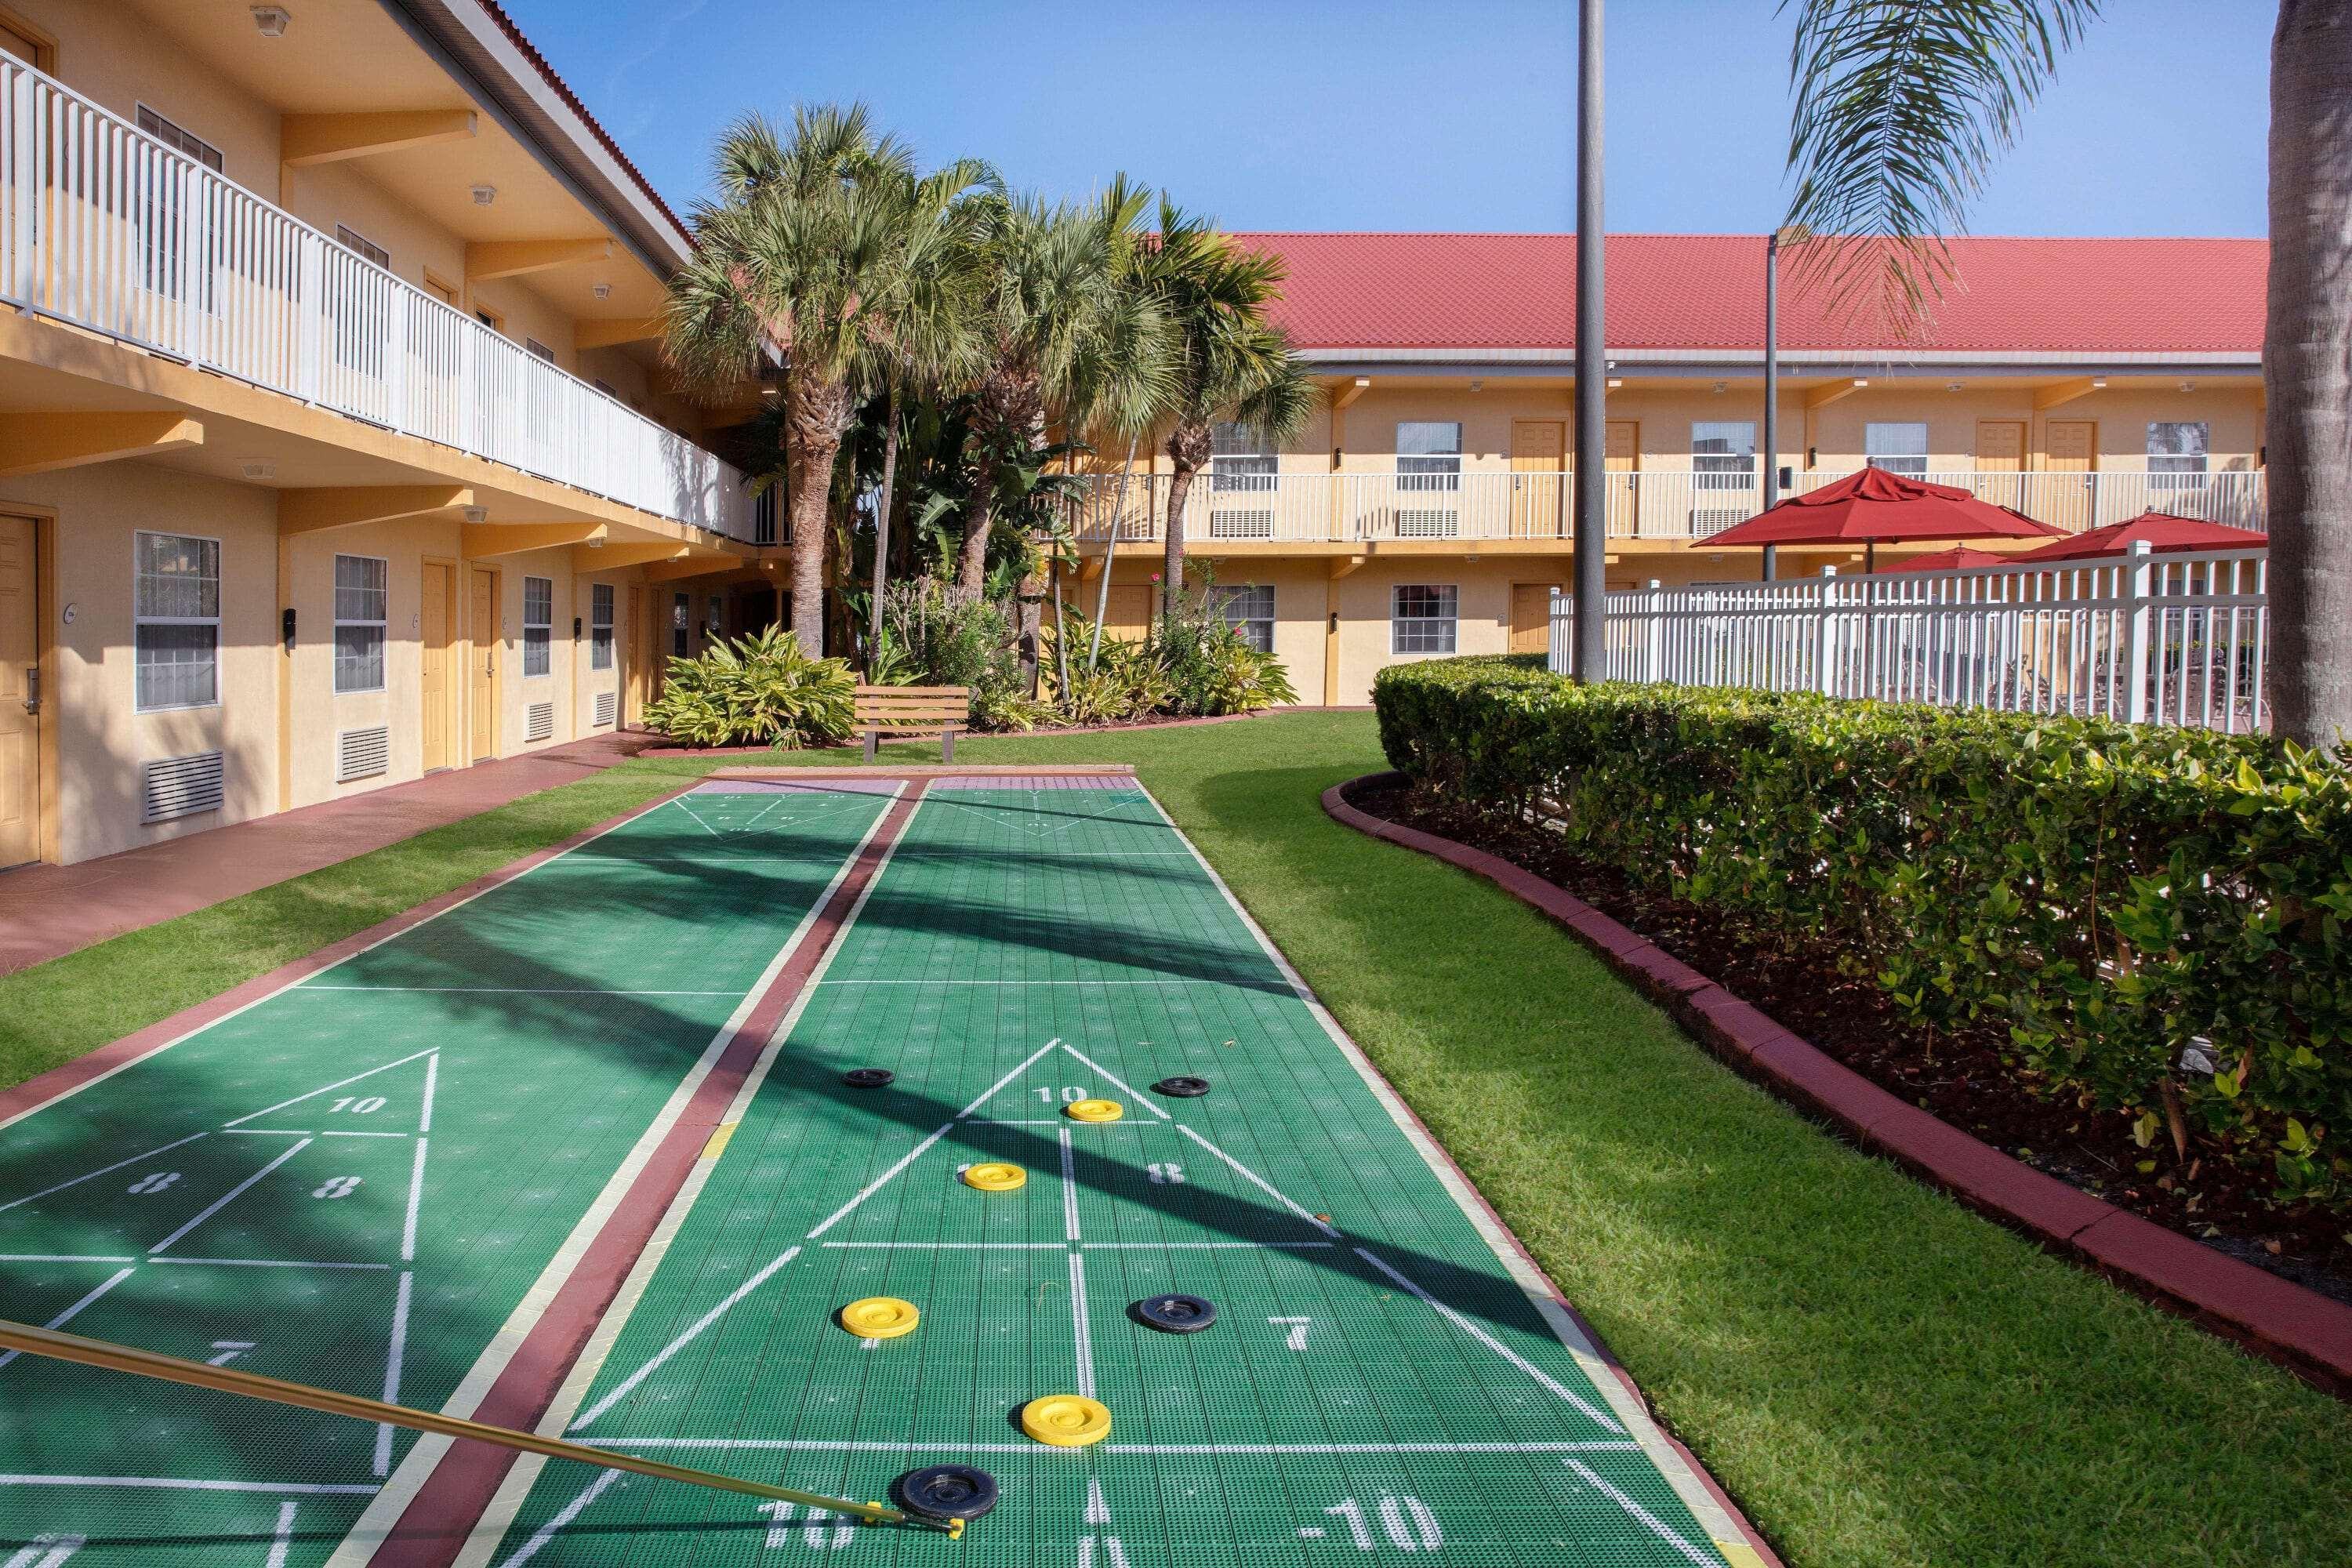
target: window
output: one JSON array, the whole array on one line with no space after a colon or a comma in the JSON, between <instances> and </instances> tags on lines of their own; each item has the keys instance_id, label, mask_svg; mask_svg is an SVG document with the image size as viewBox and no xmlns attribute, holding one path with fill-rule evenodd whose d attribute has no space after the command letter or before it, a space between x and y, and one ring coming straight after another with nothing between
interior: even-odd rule
<instances>
[{"instance_id":1,"label":"window","mask_svg":"<svg viewBox=\"0 0 2352 1568\"><path fill-rule=\"evenodd\" d=\"M1419 653L1454 654L1456 650L1457 588L1454 585L1399 585L1392 587L1391 630L1391 651L1398 654Z\"/></svg>"},{"instance_id":2,"label":"window","mask_svg":"<svg viewBox=\"0 0 2352 1568\"><path fill-rule=\"evenodd\" d=\"M1922 478L1927 471L1927 427L1924 422L1872 422L1865 425L1865 449L1867 464L1898 474Z\"/></svg>"},{"instance_id":3,"label":"window","mask_svg":"<svg viewBox=\"0 0 2352 1568\"><path fill-rule=\"evenodd\" d=\"M141 531L134 538L135 707L142 711L211 706L217 701L217 656L220 619L220 544L213 539Z\"/></svg>"},{"instance_id":4,"label":"window","mask_svg":"<svg viewBox=\"0 0 2352 1568\"><path fill-rule=\"evenodd\" d=\"M136 109L136 122L139 129L215 173L224 171L224 159L221 151L141 103Z\"/></svg>"},{"instance_id":5,"label":"window","mask_svg":"<svg viewBox=\"0 0 2352 1568\"><path fill-rule=\"evenodd\" d=\"M614 668L615 589L609 584L592 584L591 616L591 669L604 670Z\"/></svg>"},{"instance_id":6,"label":"window","mask_svg":"<svg viewBox=\"0 0 2352 1568\"><path fill-rule=\"evenodd\" d=\"M535 339L526 337L525 343L527 352L535 357L548 363L554 363L556 360L555 350Z\"/></svg>"},{"instance_id":7,"label":"window","mask_svg":"<svg viewBox=\"0 0 2352 1568\"><path fill-rule=\"evenodd\" d=\"M389 251L345 226L338 224L336 233L339 243L377 267L389 270L391 266Z\"/></svg>"},{"instance_id":8,"label":"window","mask_svg":"<svg viewBox=\"0 0 2352 1568\"><path fill-rule=\"evenodd\" d=\"M550 675L551 669L551 647L552 619L552 580L541 577L525 576L523 580L523 675L528 678Z\"/></svg>"},{"instance_id":9,"label":"window","mask_svg":"<svg viewBox=\"0 0 2352 1568\"><path fill-rule=\"evenodd\" d=\"M1756 483L1756 424L1751 421L1708 421L1693 423L1691 443L1696 490L1754 490Z\"/></svg>"},{"instance_id":10,"label":"window","mask_svg":"<svg viewBox=\"0 0 2352 1568\"><path fill-rule=\"evenodd\" d=\"M1210 468L1213 492L1260 492L1274 489L1278 461L1262 431L1239 423L1221 422L1212 426L1213 454Z\"/></svg>"},{"instance_id":11,"label":"window","mask_svg":"<svg viewBox=\"0 0 2352 1568\"><path fill-rule=\"evenodd\" d=\"M338 554L335 558L335 648L334 689L338 693L383 690L385 685L383 654L386 629L388 560L380 558Z\"/></svg>"},{"instance_id":12,"label":"window","mask_svg":"<svg viewBox=\"0 0 2352 1568\"><path fill-rule=\"evenodd\" d=\"M556 433L556 406L557 390L551 378L541 375L531 375L525 380L526 414L530 437L535 442L545 443L554 439ZM534 339L525 337L525 350L532 358L551 365L555 363L555 353L551 347Z\"/></svg>"},{"instance_id":13,"label":"window","mask_svg":"<svg viewBox=\"0 0 2352 1568\"><path fill-rule=\"evenodd\" d=\"M596 391L608 398L619 401L619 395L613 385L601 378L592 378L592 384Z\"/></svg>"},{"instance_id":14,"label":"window","mask_svg":"<svg viewBox=\"0 0 2352 1568\"><path fill-rule=\"evenodd\" d=\"M2147 451L2151 490L2175 490L2201 488L2205 483L2209 467L2209 425L2204 422L2150 422L2147 426Z\"/></svg>"},{"instance_id":15,"label":"window","mask_svg":"<svg viewBox=\"0 0 2352 1568\"><path fill-rule=\"evenodd\" d=\"M687 593L674 593L672 611L672 657L683 658L689 656L690 624L690 597Z\"/></svg>"},{"instance_id":16,"label":"window","mask_svg":"<svg viewBox=\"0 0 2352 1568\"><path fill-rule=\"evenodd\" d=\"M1272 654L1275 611L1275 590L1271 584L1250 584L1222 588L1223 613L1227 623L1243 642L1259 653Z\"/></svg>"},{"instance_id":17,"label":"window","mask_svg":"<svg viewBox=\"0 0 2352 1568\"><path fill-rule=\"evenodd\" d=\"M503 332L503 317L497 312L488 309L478 306L473 312L476 320L494 331Z\"/></svg>"},{"instance_id":18,"label":"window","mask_svg":"<svg viewBox=\"0 0 2352 1568\"><path fill-rule=\"evenodd\" d=\"M184 297L184 277L192 269L198 282L199 306L211 308L211 275L207 268L188 268L182 255L182 181L161 173L142 182L144 214L146 288L176 300ZM142 104L136 107L136 122L141 130L212 172L221 172L224 161L221 152Z\"/></svg>"},{"instance_id":19,"label":"window","mask_svg":"<svg viewBox=\"0 0 2352 1568\"><path fill-rule=\"evenodd\" d=\"M1461 425L1457 422L1400 422L1395 428L1400 491L1459 490L1461 470Z\"/></svg>"},{"instance_id":20,"label":"window","mask_svg":"<svg viewBox=\"0 0 2352 1568\"><path fill-rule=\"evenodd\" d=\"M706 640L716 642L723 637L724 614L724 597L718 594L710 594L708 598L705 626Z\"/></svg>"}]
</instances>

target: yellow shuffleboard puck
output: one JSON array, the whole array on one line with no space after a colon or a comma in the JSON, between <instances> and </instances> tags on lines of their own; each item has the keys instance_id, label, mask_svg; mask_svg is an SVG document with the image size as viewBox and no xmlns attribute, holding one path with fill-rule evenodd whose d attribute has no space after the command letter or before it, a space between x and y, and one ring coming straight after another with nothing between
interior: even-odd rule
<instances>
[{"instance_id":1,"label":"yellow shuffleboard puck","mask_svg":"<svg viewBox=\"0 0 2352 1568\"><path fill-rule=\"evenodd\" d=\"M1070 1119L1083 1122L1098 1123L1115 1121L1123 1117L1123 1107L1118 1101L1098 1099L1087 1099L1065 1105L1064 1114Z\"/></svg>"},{"instance_id":2,"label":"yellow shuffleboard puck","mask_svg":"<svg viewBox=\"0 0 2352 1568\"><path fill-rule=\"evenodd\" d=\"M1033 1399L1023 1407L1020 1420L1024 1431L1037 1441L1051 1446L1071 1447L1087 1447L1106 1438L1111 1428L1111 1415L1106 1406L1095 1400L1077 1395L1057 1394Z\"/></svg>"},{"instance_id":3,"label":"yellow shuffleboard puck","mask_svg":"<svg viewBox=\"0 0 2352 1568\"><path fill-rule=\"evenodd\" d=\"M914 1331L919 1321L919 1310L911 1303L899 1299L878 1297L856 1300L840 1310L839 1325L845 1331L860 1338L885 1339L902 1336Z\"/></svg>"},{"instance_id":4,"label":"yellow shuffleboard puck","mask_svg":"<svg viewBox=\"0 0 2352 1568\"><path fill-rule=\"evenodd\" d=\"M1003 1163L982 1163L970 1165L962 1172L961 1178L967 1185L984 1191L996 1192L1014 1190L1025 1184L1026 1173L1021 1166Z\"/></svg>"}]
</instances>

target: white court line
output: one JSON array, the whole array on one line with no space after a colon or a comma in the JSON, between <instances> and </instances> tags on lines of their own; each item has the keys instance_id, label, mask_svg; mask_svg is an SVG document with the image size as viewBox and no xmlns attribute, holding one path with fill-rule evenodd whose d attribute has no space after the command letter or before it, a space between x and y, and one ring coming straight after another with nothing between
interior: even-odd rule
<instances>
[{"instance_id":1,"label":"white court line","mask_svg":"<svg viewBox=\"0 0 2352 1568\"><path fill-rule=\"evenodd\" d=\"M1702 1552L1660 1521L1644 1507L1577 1459L1566 1457L1562 1461L1589 1484L1601 1491L1689 1561L1704 1568L1721 1568L1718 1555Z\"/></svg>"},{"instance_id":2,"label":"white court line","mask_svg":"<svg viewBox=\"0 0 2352 1568\"><path fill-rule=\"evenodd\" d=\"M1077 1392L1082 1397L1092 1399L1096 1394L1096 1377L1091 1348L1089 1319L1083 1252L1073 1250L1068 1254L1073 1321L1076 1352Z\"/></svg>"},{"instance_id":3,"label":"white court line","mask_svg":"<svg viewBox=\"0 0 2352 1568\"><path fill-rule=\"evenodd\" d=\"M1062 1044L1057 1036L1026 1058L960 1111L956 1117L929 1134L806 1236L806 1239L814 1241L852 1212L941 1139L958 1122L969 1117L1041 1058Z\"/></svg>"},{"instance_id":4,"label":"white court line","mask_svg":"<svg viewBox=\"0 0 2352 1568\"><path fill-rule=\"evenodd\" d=\"M0 1205L0 1213L68 1189L82 1183L122 1169L198 1140L208 1134L199 1132L88 1173L22 1198Z\"/></svg>"},{"instance_id":5,"label":"white court line","mask_svg":"<svg viewBox=\"0 0 2352 1568\"><path fill-rule=\"evenodd\" d=\"M9 1557L0 1568L61 1568L89 1543L86 1535L45 1532L36 1536L23 1548Z\"/></svg>"},{"instance_id":6,"label":"white court line","mask_svg":"<svg viewBox=\"0 0 2352 1568\"><path fill-rule=\"evenodd\" d=\"M439 1047L428 1047L393 1061L386 1063L224 1123L224 1129L233 1129L351 1084L436 1054Z\"/></svg>"},{"instance_id":7,"label":"white court line","mask_svg":"<svg viewBox=\"0 0 2352 1568\"><path fill-rule=\"evenodd\" d=\"M531 987L312 984L298 988L303 992L365 992L427 994L652 996L733 996L739 993L722 990L618 989L583 987Z\"/></svg>"},{"instance_id":8,"label":"white court line","mask_svg":"<svg viewBox=\"0 0 2352 1568\"><path fill-rule=\"evenodd\" d=\"M293 1525L299 1510L299 1502L289 1500L280 1505L269 1552L265 1561L265 1568L285 1568L292 1542Z\"/></svg>"},{"instance_id":9,"label":"white court line","mask_svg":"<svg viewBox=\"0 0 2352 1568\"><path fill-rule=\"evenodd\" d=\"M1150 1444L1107 1442L1092 1446L1092 1452L1139 1455L1319 1456L1412 1454L1528 1454L1640 1451L1641 1444L1629 1439L1576 1441L1285 1444ZM863 1452L890 1453L926 1450L960 1453L1039 1453L1036 1443L995 1442L961 1443L922 1439L867 1440L634 1437L578 1438L583 1446L604 1448L665 1448L691 1450Z\"/></svg>"},{"instance_id":10,"label":"white court line","mask_svg":"<svg viewBox=\"0 0 2352 1568\"><path fill-rule=\"evenodd\" d=\"M1066 1242L1076 1243L1080 1239L1080 1225L1071 1129L1066 1123L1058 1134L1059 1158Z\"/></svg>"},{"instance_id":11,"label":"white court line","mask_svg":"<svg viewBox=\"0 0 2352 1568\"><path fill-rule=\"evenodd\" d=\"M117 1286L135 1273L135 1268L125 1267L48 1321L44 1327L50 1330L59 1329ZM22 1352L11 1350L0 1354L0 1367L5 1367L21 1355Z\"/></svg>"},{"instance_id":12,"label":"white court line","mask_svg":"<svg viewBox=\"0 0 2352 1568\"><path fill-rule=\"evenodd\" d=\"M1066 1244L1060 1242L963 1242L943 1241L829 1241L819 1244L823 1248L856 1248L936 1250L940 1249L1063 1249Z\"/></svg>"},{"instance_id":13,"label":"white court line","mask_svg":"<svg viewBox=\"0 0 2352 1568\"><path fill-rule=\"evenodd\" d=\"M427 1059L417 1135L421 1137L431 1132L437 1083L438 1050Z\"/></svg>"},{"instance_id":14,"label":"white court line","mask_svg":"<svg viewBox=\"0 0 2352 1568\"><path fill-rule=\"evenodd\" d=\"M834 985L953 987L964 986L1004 988L1039 986L1174 986L1202 985L1224 987L1245 983L1191 977L1173 977L1149 979L939 980L866 979L851 977L823 982Z\"/></svg>"},{"instance_id":15,"label":"white court line","mask_svg":"<svg viewBox=\"0 0 2352 1568\"><path fill-rule=\"evenodd\" d=\"M716 837L720 836L719 831L685 803L685 796L681 795L674 800L671 804L675 804L691 818L703 827L706 832Z\"/></svg>"},{"instance_id":16,"label":"white court line","mask_svg":"<svg viewBox=\"0 0 2352 1568\"><path fill-rule=\"evenodd\" d=\"M607 1469L562 1509L551 1518L514 1553L507 1559L503 1568L513 1568L532 1557L593 1503L623 1472Z\"/></svg>"},{"instance_id":17,"label":"white court line","mask_svg":"<svg viewBox=\"0 0 2352 1568\"><path fill-rule=\"evenodd\" d=\"M318 1135L327 1137L392 1139L410 1138L416 1135L405 1132L382 1132L331 1130ZM271 1130L251 1129L240 1129L239 1131L261 1131Z\"/></svg>"},{"instance_id":18,"label":"white court line","mask_svg":"<svg viewBox=\"0 0 2352 1568\"><path fill-rule=\"evenodd\" d=\"M89 1255L51 1255L42 1254L11 1255L0 1254L0 1263L60 1263L72 1262L124 1264L137 1262L136 1258Z\"/></svg>"},{"instance_id":19,"label":"white court line","mask_svg":"<svg viewBox=\"0 0 2352 1568\"><path fill-rule=\"evenodd\" d=\"M414 1272L404 1271L400 1277L389 1342L389 1348L382 1398L384 1404L397 1405L404 1361L404 1344L413 1295ZM379 1423L373 1450L373 1473L380 1479L389 1474L394 1429L389 1423Z\"/></svg>"},{"instance_id":20,"label":"white court line","mask_svg":"<svg viewBox=\"0 0 2352 1568\"><path fill-rule=\"evenodd\" d=\"M722 1024L538 1276L441 1408L444 1415L468 1415L478 1406L513 1357L684 1112L735 1035L768 992L889 816L904 789L873 796L878 806L873 820ZM329 1560L329 1568L360 1568L390 1533L455 1440L430 1435L416 1442Z\"/></svg>"},{"instance_id":21,"label":"white court line","mask_svg":"<svg viewBox=\"0 0 2352 1568\"><path fill-rule=\"evenodd\" d=\"M1356 1247L1352 1250L1390 1279L1563 1400L1570 1404L1609 1430L1623 1433L1626 1428L1602 1410L1562 1384L1457 1310L1436 1300L1431 1293L1367 1249Z\"/></svg>"},{"instance_id":22,"label":"white court line","mask_svg":"<svg viewBox=\"0 0 2352 1568\"><path fill-rule=\"evenodd\" d=\"M416 1138L412 1170L412 1179L404 1227L401 1256L404 1262L413 1261L415 1256L422 1195L422 1184L429 1146L429 1139L420 1136Z\"/></svg>"},{"instance_id":23,"label":"white court line","mask_svg":"<svg viewBox=\"0 0 2352 1568\"><path fill-rule=\"evenodd\" d=\"M1329 1241L1219 1241L1155 1242L1098 1242L1083 1244L1086 1249L1147 1249L1155 1250L1176 1249L1328 1249L1337 1245Z\"/></svg>"},{"instance_id":24,"label":"white court line","mask_svg":"<svg viewBox=\"0 0 2352 1568\"><path fill-rule=\"evenodd\" d=\"M313 1137L321 1135L315 1130L307 1130L238 1127L222 1129L224 1134L241 1135L268 1135ZM380 1135L405 1137L411 1134L400 1133ZM341 1136L362 1136L369 1134L342 1133Z\"/></svg>"},{"instance_id":25,"label":"white court line","mask_svg":"<svg viewBox=\"0 0 2352 1568\"><path fill-rule=\"evenodd\" d=\"M796 1257L802 1249L797 1244L783 1252L737 1288L572 1424L573 1431L589 1425L632 1392L643 1380L693 1341Z\"/></svg>"},{"instance_id":26,"label":"white court line","mask_svg":"<svg viewBox=\"0 0 2352 1568\"><path fill-rule=\"evenodd\" d=\"M1173 1121L1170 1114L1153 1100L1073 1047L1065 1045L1064 1049L1085 1066L1107 1079L1163 1121Z\"/></svg>"},{"instance_id":27,"label":"white court line","mask_svg":"<svg viewBox=\"0 0 2352 1568\"><path fill-rule=\"evenodd\" d=\"M312 1140L305 1138L286 1150L262 1168L148 1250L152 1254L158 1254L204 1223L307 1146Z\"/></svg>"},{"instance_id":28,"label":"white court line","mask_svg":"<svg viewBox=\"0 0 2352 1568\"><path fill-rule=\"evenodd\" d=\"M340 1496L370 1496L381 1489L373 1484L295 1483L173 1478L28 1474L0 1474L0 1487L16 1486L223 1491L226 1492Z\"/></svg>"},{"instance_id":29,"label":"white court line","mask_svg":"<svg viewBox=\"0 0 2352 1568\"><path fill-rule=\"evenodd\" d=\"M1007 1118L971 1118L971 1124L974 1126L1032 1126L1047 1125L1068 1129L1074 1124L1066 1118L1011 1119ZM1117 1121L1083 1124L1097 1130L1107 1131L1132 1130L1160 1127L1161 1123L1122 1120Z\"/></svg>"},{"instance_id":30,"label":"white court line","mask_svg":"<svg viewBox=\"0 0 2352 1568\"><path fill-rule=\"evenodd\" d=\"M391 1265L380 1262L262 1259L178 1257L157 1257L147 1259L151 1263L167 1265L186 1265L358 1270L388 1270Z\"/></svg>"},{"instance_id":31,"label":"white court line","mask_svg":"<svg viewBox=\"0 0 2352 1568\"><path fill-rule=\"evenodd\" d=\"M1328 1237L1337 1237L1339 1233L1333 1225L1321 1219L1280 1192L1245 1165L1189 1126L1179 1123L1177 1130L1208 1151L1255 1186L1275 1199L1286 1208Z\"/></svg>"}]
</instances>

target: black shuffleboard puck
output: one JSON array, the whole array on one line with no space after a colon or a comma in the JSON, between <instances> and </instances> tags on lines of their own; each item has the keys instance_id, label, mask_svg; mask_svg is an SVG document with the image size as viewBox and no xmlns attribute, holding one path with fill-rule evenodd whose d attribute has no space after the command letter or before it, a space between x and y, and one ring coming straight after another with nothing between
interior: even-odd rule
<instances>
[{"instance_id":1,"label":"black shuffleboard puck","mask_svg":"<svg viewBox=\"0 0 2352 1568\"><path fill-rule=\"evenodd\" d=\"M895 1081L895 1074L888 1069L875 1068L863 1068L849 1070L843 1075L843 1081L850 1087L866 1089L886 1087Z\"/></svg>"},{"instance_id":2,"label":"black shuffleboard puck","mask_svg":"<svg viewBox=\"0 0 2352 1568\"><path fill-rule=\"evenodd\" d=\"M1133 1303L1130 1310L1139 1321L1162 1331L1180 1333L1197 1332L1213 1325L1217 1316L1217 1308L1207 1300L1192 1295L1178 1293L1154 1296Z\"/></svg>"},{"instance_id":3,"label":"black shuffleboard puck","mask_svg":"<svg viewBox=\"0 0 2352 1568\"><path fill-rule=\"evenodd\" d=\"M999 1484L987 1471L965 1465L942 1465L916 1469L903 1474L894 1483L894 1489L902 1506L909 1512L934 1520L977 1519L993 1510L1000 1499Z\"/></svg>"},{"instance_id":4,"label":"black shuffleboard puck","mask_svg":"<svg viewBox=\"0 0 2352 1568\"><path fill-rule=\"evenodd\" d=\"M1154 1092L1166 1096L1179 1098L1195 1098L1206 1094L1212 1087L1208 1079L1195 1076L1179 1075L1161 1079L1151 1086Z\"/></svg>"}]
</instances>

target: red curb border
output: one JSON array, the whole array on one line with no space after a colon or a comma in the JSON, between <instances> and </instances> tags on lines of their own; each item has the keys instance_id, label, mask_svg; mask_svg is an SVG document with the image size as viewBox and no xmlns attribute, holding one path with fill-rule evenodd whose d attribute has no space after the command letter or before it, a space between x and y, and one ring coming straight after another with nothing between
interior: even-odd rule
<instances>
[{"instance_id":1,"label":"red curb border","mask_svg":"<svg viewBox=\"0 0 2352 1568\"><path fill-rule=\"evenodd\" d=\"M699 778L682 781L625 811L404 911L155 1022L0 1092L0 1126L122 1069L225 1016L362 951L387 940L593 839L704 783Z\"/></svg>"},{"instance_id":2,"label":"red curb border","mask_svg":"<svg viewBox=\"0 0 2352 1568\"><path fill-rule=\"evenodd\" d=\"M680 1191L772 1035L833 945L928 786L918 780L891 805L790 958L724 1046L711 1069L469 1418L481 1423L528 1431L536 1427ZM445 1568L459 1555L520 1456L515 1451L486 1443L459 1440L441 1458L370 1558L371 1568Z\"/></svg>"},{"instance_id":3,"label":"red curb border","mask_svg":"<svg viewBox=\"0 0 2352 1568\"><path fill-rule=\"evenodd\" d=\"M1830 1121L1866 1150L1892 1159L1983 1214L2141 1297L2279 1365L2337 1398L2352 1399L2352 1308L2229 1257L2034 1170L1871 1083L1733 994L1572 894L1498 856L1364 813L1346 802L1344 791L1400 778L1392 773L1367 774L1325 790L1320 800L1327 815L1347 826L1486 877L1570 931L1716 1054L1808 1111Z\"/></svg>"},{"instance_id":4,"label":"red curb border","mask_svg":"<svg viewBox=\"0 0 2352 1568\"><path fill-rule=\"evenodd\" d=\"M1087 736L1171 729L1225 723L1301 711L1370 711L1369 706L1359 708L1327 708L1304 705L1286 705L1250 712L1161 720L1150 722L1092 726L1083 725L1042 727L1027 731L963 732L959 738L972 739L1049 738L1058 736ZM773 753L773 748L765 746L710 748L653 745L633 754L641 757L712 757ZM850 744L807 748L814 752L853 750Z\"/></svg>"}]
</instances>

